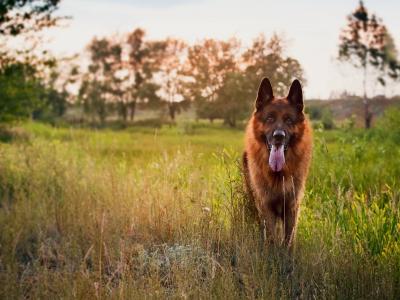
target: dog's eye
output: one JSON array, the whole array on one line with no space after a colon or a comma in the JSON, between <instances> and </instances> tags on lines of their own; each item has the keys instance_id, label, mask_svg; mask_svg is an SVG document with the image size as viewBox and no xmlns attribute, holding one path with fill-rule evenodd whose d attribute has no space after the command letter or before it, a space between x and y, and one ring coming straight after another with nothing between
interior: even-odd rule
<instances>
[{"instance_id":1,"label":"dog's eye","mask_svg":"<svg viewBox=\"0 0 400 300\"><path fill-rule=\"evenodd\" d=\"M286 122L288 124L292 124L292 120L291 119L287 119Z\"/></svg>"},{"instance_id":2,"label":"dog's eye","mask_svg":"<svg viewBox=\"0 0 400 300\"><path fill-rule=\"evenodd\" d=\"M267 118L267 122L269 123L273 123L274 119L273 121L273 118L269 117L271 118Z\"/></svg>"}]
</instances>

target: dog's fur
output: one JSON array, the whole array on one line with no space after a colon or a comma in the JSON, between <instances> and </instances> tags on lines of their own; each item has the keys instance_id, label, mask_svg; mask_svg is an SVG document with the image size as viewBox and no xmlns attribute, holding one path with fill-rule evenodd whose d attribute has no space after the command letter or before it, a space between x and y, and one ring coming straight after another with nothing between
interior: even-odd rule
<instances>
[{"instance_id":1,"label":"dog's fur","mask_svg":"<svg viewBox=\"0 0 400 300\"><path fill-rule=\"evenodd\" d=\"M253 207L253 211L257 211L261 227L266 229L268 239L272 242L277 240L277 229L281 223L286 243L291 243L295 236L300 211L299 210L304 193L305 184L312 158L312 131L309 120L305 117L302 88L298 80L293 81L288 97L280 99L274 97L272 87L268 78L264 78L260 85L255 105L255 110L248 124L245 137L245 147L242 160L245 186L249 199L249 205ZM269 162L272 147L283 147L285 162L280 171L274 171ZM285 136L274 136L274 132L284 132ZM280 169L276 164L275 169ZM292 177L294 184L293 188Z\"/></svg>"}]
</instances>

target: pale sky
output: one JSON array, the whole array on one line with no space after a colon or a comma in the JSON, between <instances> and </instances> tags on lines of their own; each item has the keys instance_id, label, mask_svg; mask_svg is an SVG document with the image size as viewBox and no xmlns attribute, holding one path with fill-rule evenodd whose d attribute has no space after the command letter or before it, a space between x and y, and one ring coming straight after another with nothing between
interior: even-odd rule
<instances>
[{"instance_id":1,"label":"pale sky","mask_svg":"<svg viewBox=\"0 0 400 300\"><path fill-rule=\"evenodd\" d=\"M306 98L328 98L331 92L345 90L361 94L362 80L354 70L347 68L340 68L331 60L337 56L340 30L346 23L346 16L358 6L358 0L338 0L334 1L318 0L297 0L265 1L249 0L245 1L231 0L140 0L64 0L57 14L73 16L68 28L51 30L54 39L49 47L58 57L83 52L85 47L94 36L101 37L120 32L129 32L140 26L146 30L148 39L160 39L170 36L183 39L190 43L202 38L213 38L226 39L234 35L242 40L244 45L250 45L253 38L262 32L268 37L275 31L285 33L287 38L292 41L288 54L299 61L305 70L308 83L305 89ZM363 2L371 13L375 13L381 18L400 49L400 0L367 0ZM370 86L369 95L386 93L387 97L400 92L398 87L389 86L385 89Z\"/></svg>"}]
</instances>

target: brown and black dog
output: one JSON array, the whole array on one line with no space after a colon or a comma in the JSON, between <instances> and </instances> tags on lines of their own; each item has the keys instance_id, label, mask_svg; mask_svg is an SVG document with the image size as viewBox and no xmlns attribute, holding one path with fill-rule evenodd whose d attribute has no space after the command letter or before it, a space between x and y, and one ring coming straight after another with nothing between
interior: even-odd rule
<instances>
[{"instance_id":1,"label":"brown and black dog","mask_svg":"<svg viewBox=\"0 0 400 300\"><path fill-rule=\"evenodd\" d=\"M268 237L272 243L277 237L277 228L281 223L284 231L285 240L288 244L295 238L300 206L304 192L305 184L312 158L312 131L309 120L305 117L302 88L298 80L293 80L288 96L282 99L274 97L272 87L268 78L264 78L260 85L255 105L255 110L248 124L245 137L245 148L243 154L243 170L246 189L250 199L250 205L254 207L260 219L260 225L265 226Z\"/></svg>"}]
</instances>

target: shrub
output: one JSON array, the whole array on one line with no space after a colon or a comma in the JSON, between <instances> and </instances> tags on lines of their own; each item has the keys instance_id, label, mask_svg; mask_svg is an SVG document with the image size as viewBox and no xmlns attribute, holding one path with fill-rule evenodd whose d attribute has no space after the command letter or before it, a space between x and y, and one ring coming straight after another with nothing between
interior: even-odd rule
<instances>
[{"instance_id":1,"label":"shrub","mask_svg":"<svg viewBox=\"0 0 400 300\"><path fill-rule=\"evenodd\" d=\"M312 128L315 130L317 130L321 132L324 130L324 125L320 122L322 121L314 120L312 122L311 120Z\"/></svg>"},{"instance_id":2,"label":"shrub","mask_svg":"<svg viewBox=\"0 0 400 300\"><path fill-rule=\"evenodd\" d=\"M398 143L400 140L400 107L394 107L386 110L383 115L381 119L378 120L377 125L377 135L382 138L385 139L389 139L393 141Z\"/></svg>"},{"instance_id":3,"label":"shrub","mask_svg":"<svg viewBox=\"0 0 400 300\"><path fill-rule=\"evenodd\" d=\"M322 116L322 108L319 106L313 105L309 105L305 107L305 113L309 115L310 120L320 120Z\"/></svg>"},{"instance_id":4,"label":"shrub","mask_svg":"<svg viewBox=\"0 0 400 300\"><path fill-rule=\"evenodd\" d=\"M321 122L324 126L324 129L329 130L334 128L335 126L334 122L333 115L332 111L328 108L324 108L324 109L322 113Z\"/></svg>"}]
</instances>

